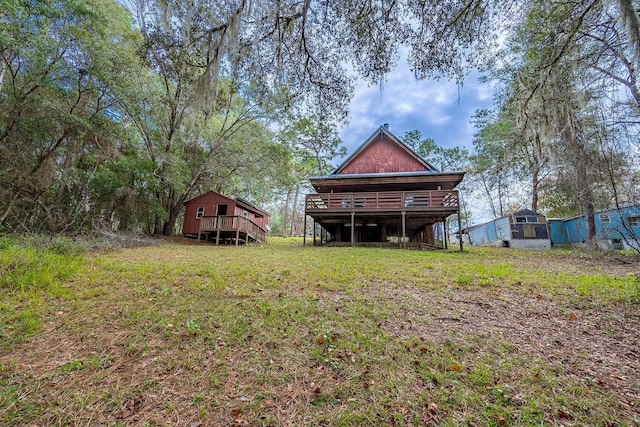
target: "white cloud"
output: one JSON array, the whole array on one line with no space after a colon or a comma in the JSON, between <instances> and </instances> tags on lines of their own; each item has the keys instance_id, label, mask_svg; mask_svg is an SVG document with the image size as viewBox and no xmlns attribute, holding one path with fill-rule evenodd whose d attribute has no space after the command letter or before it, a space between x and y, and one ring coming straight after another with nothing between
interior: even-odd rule
<instances>
[{"instance_id":1,"label":"white cloud","mask_svg":"<svg viewBox=\"0 0 640 427\"><path fill-rule=\"evenodd\" d=\"M362 82L358 84L351 105L350 123L340 133L349 155L383 123L389 123L391 132L401 138L405 132L416 129L420 131L424 137L431 137L441 146L449 147L458 145L470 148L474 129L469 121L477 108L491 108L494 88L492 83L479 83L477 73L472 73L460 88L453 82L444 81L417 81L406 64L402 64L397 70L390 74L381 88L377 86L368 86Z\"/></svg>"},{"instance_id":2,"label":"white cloud","mask_svg":"<svg viewBox=\"0 0 640 427\"><path fill-rule=\"evenodd\" d=\"M475 86L476 94L476 98L481 101L493 100L493 98L495 87L495 82L491 81L483 84L478 84Z\"/></svg>"}]
</instances>

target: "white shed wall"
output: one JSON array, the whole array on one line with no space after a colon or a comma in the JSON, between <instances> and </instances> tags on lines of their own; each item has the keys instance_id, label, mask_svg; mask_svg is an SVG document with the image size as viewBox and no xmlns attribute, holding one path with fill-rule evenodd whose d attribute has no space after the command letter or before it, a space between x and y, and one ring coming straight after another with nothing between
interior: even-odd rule
<instances>
[{"instance_id":1,"label":"white shed wall","mask_svg":"<svg viewBox=\"0 0 640 427\"><path fill-rule=\"evenodd\" d=\"M551 244L549 239L512 239L510 242L510 247L514 248L523 249L551 249Z\"/></svg>"}]
</instances>

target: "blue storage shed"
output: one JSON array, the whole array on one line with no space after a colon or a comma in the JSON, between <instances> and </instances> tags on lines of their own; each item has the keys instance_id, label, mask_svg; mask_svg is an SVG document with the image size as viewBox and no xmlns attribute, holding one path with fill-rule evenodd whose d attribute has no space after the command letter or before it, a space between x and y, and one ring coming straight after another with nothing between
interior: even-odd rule
<instances>
[{"instance_id":1,"label":"blue storage shed","mask_svg":"<svg viewBox=\"0 0 640 427\"><path fill-rule=\"evenodd\" d=\"M638 248L640 243L640 205L630 205L614 209L597 211L594 215L598 245L605 249L625 249ZM586 223L584 215L564 219L549 219L549 227L552 245L573 244L582 244L586 242L587 238Z\"/></svg>"}]
</instances>

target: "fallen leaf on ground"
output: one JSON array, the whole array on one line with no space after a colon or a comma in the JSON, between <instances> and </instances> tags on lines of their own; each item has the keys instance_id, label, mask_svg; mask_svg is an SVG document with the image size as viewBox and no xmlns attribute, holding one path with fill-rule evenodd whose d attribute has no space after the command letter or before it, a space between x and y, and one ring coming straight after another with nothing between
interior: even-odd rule
<instances>
[{"instance_id":1,"label":"fallen leaf on ground","mask_svg":"<svg viewBox=\"0 0 640 427\"><path fill-rule=\"evenodd\" d=\"M561 409L558 413L558 418L562 420L572 421L573 420L573 416L570 414L562 410Z\"/></svg>"}]
</instances>

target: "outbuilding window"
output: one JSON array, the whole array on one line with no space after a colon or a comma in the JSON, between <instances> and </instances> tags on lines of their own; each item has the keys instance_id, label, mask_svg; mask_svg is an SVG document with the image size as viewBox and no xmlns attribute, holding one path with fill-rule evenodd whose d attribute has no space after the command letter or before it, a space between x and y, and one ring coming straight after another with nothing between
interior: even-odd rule
<instances>
[{"instance_id":1,"label":"outbuilding window","mask_svg":"<svg viewBox=\"0 0 640 427\"><path fill-rule=\"evenodd\" d=\"M640 216L636 216L638 217L629 217L629 225L632 226L640 226Z\"/></svg>"},{"instance_id":2,"label":"outbuilding window","mask_svg":"<svg viewBox=\"0 0 640 427\"><path fill-rule=\"evenodd\" d=\"M196 219L199 219L203 217L204 213L204 207L197 207L196 215Z\"/></svg>"},{"instance_id":3,"label":"outbuilding window","mask_svg":"<svg viewBox=\"0 0 640 427\"><path fill-rule=\"evenodd\" d=\"M606 224L610 223L610 219L609 214L600 214L600 221L602 224Z\"/></svg>"},{"instance_id":4,"label":"outbuilding window","mask_svg":"<svg viewBox=\"0 0 640 427\"><path fill-rule=\"evenodd\" d=\"M538 217L534 216L524 216L520 217L515 217L516 223L538 223Z\"/></svg>"}]
</instances>

